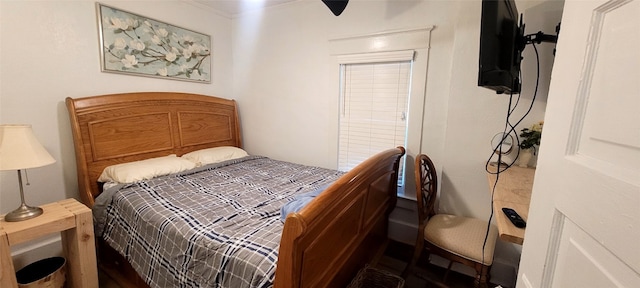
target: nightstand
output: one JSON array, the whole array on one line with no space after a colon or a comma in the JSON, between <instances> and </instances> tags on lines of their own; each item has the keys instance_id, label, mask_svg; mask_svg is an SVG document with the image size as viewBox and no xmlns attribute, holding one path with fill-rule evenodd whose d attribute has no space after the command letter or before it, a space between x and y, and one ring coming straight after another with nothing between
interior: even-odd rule
<instances>
[{"instance_id":1,"label":"nightstand","mask_svg":"<svg viewBox=\"0 0 640 288\"><path fill-rule=\"evenodd\" d=\"M67 261L66 287L98 287L98 278L92 216L91 210L73 198L60 201L40 206L44 210L43 214L35 218L18 222L5 222L3 216L0 220L0 287L17 287L15 269L11 255L10 246L32 240L56 232L61 233L63 250Z\"/></svg>"}]
</instances>

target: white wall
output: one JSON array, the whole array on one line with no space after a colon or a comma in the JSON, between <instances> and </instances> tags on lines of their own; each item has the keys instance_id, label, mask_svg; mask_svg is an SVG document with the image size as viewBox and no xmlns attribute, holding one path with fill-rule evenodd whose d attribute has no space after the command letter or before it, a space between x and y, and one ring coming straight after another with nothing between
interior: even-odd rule
<instances>
[{"instance_id":1,"label":"white wall","mask_svg":"<svg viewBox=\"0 0 640 288\"><path fill-rule=\"evenodd\" d=\"M25 197L28 204L39 205L72 197L79 199L77 187L74 150L67 112L64 102L65 97L80 97L132 91L184 91L232 98L231 21L207 10L182 1L101 1L101 3L213 36L213 57L212 84L206 84L141 77L100 72L98 33L95 1L14 1L0 0L0 123L32 123L34 132L43 145L57 161L54 165L28 170L31 185L25 187ZM1 171L0 176L0 213L4 214L18 207L20 203L16 171Z\"/></svg>"},{"instance_id":2,"label":"white wall","mask_svg":"<svg viewBox=\"0 0 640 288\"><path fill-rule=\"evenodd\" d=\"M455 11L458 4L445 1L351 1L342 15L336 17L319 1L300 1L267 9L262 13L249 13L236 18L234 24L234 60L236 74L234 88L239 104L244 131L252 131L245 134L245 147L255 153L268 155L275 158L332 168L336 167L338 88L338 81L331 76L338 75L332 70L337 67L330 55L328 40L343 37L383 31L430 26L436 24L437 28L432 32L431 51L438 57L430 57L430 78L434 81L427 83L428 94L427 101L432 112L427 128L439 131L428 135L425 141L432 150L443 150L443 145L449 74L454 18L450 17Z\"/></svg>"}]
</instances>

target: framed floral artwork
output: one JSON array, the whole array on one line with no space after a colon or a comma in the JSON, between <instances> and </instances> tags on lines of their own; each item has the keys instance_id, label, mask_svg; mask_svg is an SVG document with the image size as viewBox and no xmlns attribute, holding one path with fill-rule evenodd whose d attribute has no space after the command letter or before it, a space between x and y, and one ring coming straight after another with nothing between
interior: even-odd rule
<instances>
[{"instance_id":1,"label":"framed floral artwork","mask_svg":"<svg viewBox=\"0 0 640 288\"><path fill-rule=\"evenodd\" d=\"M206 83L211 83L211 61L212 53L210 36L153 19L97 3L97 9L100 40L101 68L103 72L116 73Z\"/></svg>"}]
</instances>

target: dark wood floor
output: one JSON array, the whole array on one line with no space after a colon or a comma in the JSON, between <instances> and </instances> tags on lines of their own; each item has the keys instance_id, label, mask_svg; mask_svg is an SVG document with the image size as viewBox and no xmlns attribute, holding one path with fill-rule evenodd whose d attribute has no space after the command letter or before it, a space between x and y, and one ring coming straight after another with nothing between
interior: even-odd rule
<instances>
[{"instance_id":1,"label":"dark wood floor","mask_svg":"<svg viewBox=\"0 0 640 288\"><path fill-rule=\"evenodd\" d=\"M414 274L408 276L405 283L405 288L423 288L427 287L442 288L462 288L473 287L473 278L453 271L450 272L446 283L442 282L443 277L446 269L434 265L430 265L425 263L421 263ZM408 259L410 259L413 248L409 245L393 242L389 246L383 257L375 268L387 271L399 276L407 264ZM119 285L103 273L100 272L100 288L121 288ZM494 287L497 285L489 285L489 287Z\"/></svg>"},{"instance_id":2,"label":"dark wood floor","mask_svg":"<svg viewBox=\"0 0 640 288\"><path fill-rule=\"evenodd\" d=\"M442 281L447 269L427 263L426 259L421 259L413 274L408 276L405 280L405 288L423 288L427 287L442 288L461 288L474 287L474 278L454 271L450 271L446 283ZM413 252L413 247L402 243L395 242L391 242L385 254L376 267L395 274L400 275L405 268ZM496 285L490 284L489 287L495 287Z\"/></svg>"}]
</instances>

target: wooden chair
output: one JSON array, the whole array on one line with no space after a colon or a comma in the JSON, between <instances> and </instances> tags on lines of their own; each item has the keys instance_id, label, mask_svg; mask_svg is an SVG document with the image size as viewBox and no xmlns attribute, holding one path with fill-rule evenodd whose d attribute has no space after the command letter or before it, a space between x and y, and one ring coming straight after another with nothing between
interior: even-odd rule
<instances>
[{"instance_id":1,"label":"wooden chair","mask_svg":"<svg viewBox=\"0 0 640 288\"><path fill-rule=\"evenodd\" d=\"M478 219L445 214L436 214L434 207L437 196L437 175L434 165L428 156L421 154L416 157L415 166L415 177L416 177L419 230L413 257L401 275L406 278L413 269L425 248L427 252L438 255L451 261L443 278L444 283L454 261L471 267L476 270L475 287L486 287L489 280L489 273L493 259L495 245L498 233L494 225L488 225L488 222Z\"/></svg>"}]
</instances>

